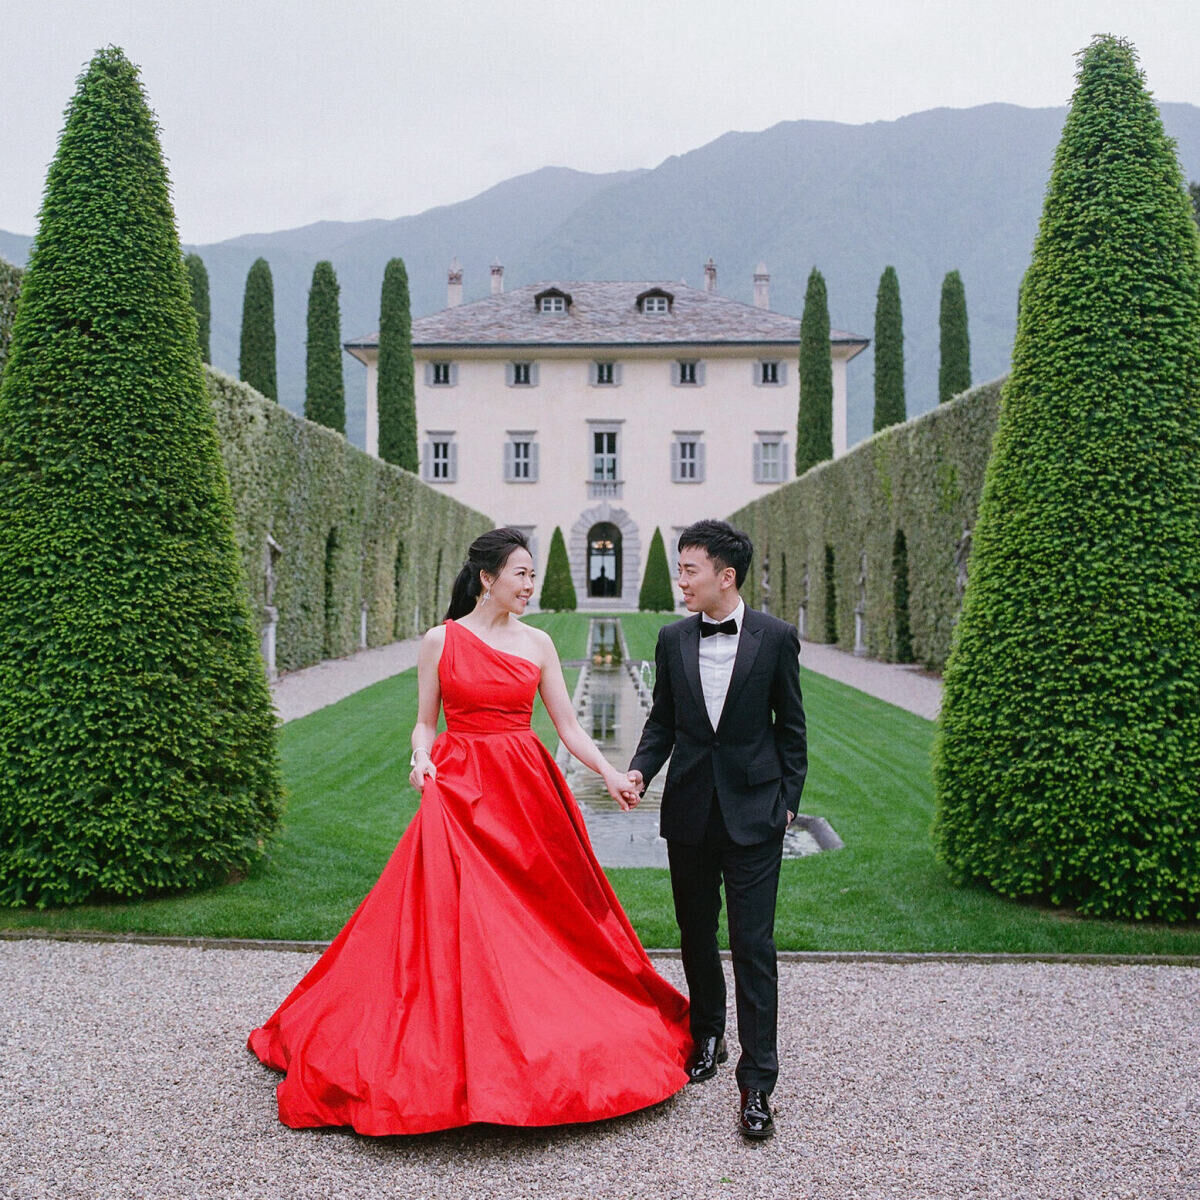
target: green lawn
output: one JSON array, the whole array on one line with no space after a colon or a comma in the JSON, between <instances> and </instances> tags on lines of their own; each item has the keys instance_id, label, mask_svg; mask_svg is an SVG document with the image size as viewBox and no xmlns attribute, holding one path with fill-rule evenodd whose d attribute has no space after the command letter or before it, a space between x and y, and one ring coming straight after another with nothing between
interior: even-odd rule
<instances>
[{"instance_id":1,"label":"green lawn","mask_svg":"<svg viewBox=\"0 0 1200 1200\"><path fill-rule=\"evenodd\" d=\"M1175 954L1200 954L1200 927L1143 926L1088 920L1005 901L982 889L954 887L933 856L929 833L933 810L929 760L932 724L805 670L803 680L809 719L811 764L804 809L828 818L847 844L844 850L784 863L777 923L780 949ZM416 707L416 674L412 670L284 727L282 759L289 796L285 822L268 858L241 882L204 892L127 904L83 906L64 910L8 910L0 914L0 927L78 929L185 935L318 939L333 937L375 879L416 808L417 795L407 783L410 730ZM666 871L619 868L610 872L615 888L647 946L677 946ZM536 617L554 623L564 658L572 658L587 619L571 613ZM639 614L623 618L632 654L636 638L651 645L663 617ZM541 736L554 748L549 725L542 711L535 716Z\"/></svg>"}]
</instances>

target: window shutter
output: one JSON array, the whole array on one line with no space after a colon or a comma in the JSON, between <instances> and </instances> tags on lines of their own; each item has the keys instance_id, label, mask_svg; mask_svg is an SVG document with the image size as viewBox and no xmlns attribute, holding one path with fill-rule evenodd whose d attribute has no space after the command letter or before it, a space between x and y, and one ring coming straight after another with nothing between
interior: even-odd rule
<instances>
[{"instance_id":1,"label":"window shutter","mask_svg":"<svg viewBox=\"0 0 1200 1200\"><path fill-rule=\"evenodd\" d=\"M529 380L530 386L537 386L539 381L539 364L533 361L529 366Z\"/></svg>"},{"instance_id":2,"label":"window shutter","mask_svg":"<svg viewBox=\"0 0 1200 1200\"><path fill-rule=\"evenodd\" d=\"M505 364L505 381L507 386L512 387L515 383L515 363L510 361Z\"/></svg>"},{"instance_id":3,"label":"window shutter","mask_svg":"<svg viewBox=\"0 0 1200 1200\"><path fill-rule=\"evenodd\" d=\"M450 385L453 386L457 385L458 379L458 363L452 363L449 365L450 377Z\"/></svg>"},{"instance_id":4,"label":"window shutter","mask_svg":"<svg viewBox=\"0 0 1200 1200\"><path fill-rule=\"evenodd\" d=\"M705 363L699 360L695 365L695 382L697 386L702 386L705 382Z\"/></svg>"},{"instance_id":5,"label":"window shutter","mask_svg":"<svg viewBox=\"0 0 1200 1200\"><path fill-rule=\"evenodd\" d=\"M432 474L432 442L426 441L422 447L422 464L421 477L427 482L431 480Z\"/></svg>"},{"instance_id":6,"label":"window shutter","mask_svg":"<svg viewBox=\"0 0 1200 1200\"><path fill-rule=\"evenodd\" d=\"M680 370L680 364L678 360L674 360L671 364L671 383L675 386L679 386L681 381Z\"/></svg>"},{"instance_id":7,"label":"window shutter","mask_svg":"<svg viewBox=\"0 0 1200 1200\"><path fill-rule=\"evenodd\" d=\"M449 482L457 482L457 443L451 439L448 448L449 453L448 474L447 478Z\"/></svg>"},{"instance_id":8,"label":"window shutter","mask_svg":"<svg viewBox=\"0 0 1200 1200\"><path fill-rule=\"evenodd\" d=\"M783 482L787 480L789 476L788 457L788 443L785 441L780 441L780 462L779 473L780 481Z\"/></svg>"},{"instance_id":9,"label":"window shutter","mask_svg":"<svg viewBox=\"0 0 1200 1200\"><path fill-rule=\"evenodd\" d=\"M679 441L674 441L670 447L671 482L680 482L681 476L681 447Z\"/></svg>"},{"instance_id":10,"label":"window shutter","mask_svg":"<svg viewBox=\"0 0 1200 1200\"><path fill-rule=\"evenodd\" d=\"M755 361L752 365L752 383L759 387L763 386L763 365L762 361Z\"/></svg>"},{"instance_id":11,"label":"window shutter","mask_svg":"<svg viewBox=\"0 0 1200 1200\"><path fill-rule=\"evenodd\" d=\"M619 363L612 363L612 381L614 386L619 386L621 383L621 379L622 365Z\"/></svg>"},{"instance_id":12,"label":"window shutter","mask_svg":"<svg viewBox=\"0 0 1200 1200\"><path fill-rule=\"evenodd\" d=\"M433 363L428 361L424 363L424 371L425 385L428 387L433 385Z\"/></svg>"},{"instance_id":13,"label":"window shutter","mask_svg":"<svg viewBox=\"0 0 1200 1200\"><path fill-rule=\"evenodd\" d=\"M786 385L787 381L788 362L780 360L777 367L778 377L778 384L782 386Z\"/></svg>"},{"instance_id":14,"label":"window shutter","mask_svg":"<svg viewBox=\"0 0 1200 1200\"><path fill-rule=\"evenodd\" d=\"M535 441L530 442L529 475L529 479L536 482L538 478L539 450L539 444Z\"/></svg>"},{"instance_id":15,"label":"window shutter","mask_svg":"<svg viewBox=\"0 0 1200 1200\"><path fill-rule=\"evenodd\" d=\"M763 478L763 457L762 444L756 441L753 446L753 476L754 482L762 482Z\"/></svg>"},{"instance_id":16,"label":"window shutter","mask_svg":"<svg viewBox=\"0 0 1200 1200\"><path fill-rule=\"evenodd\" d=\"M695 469L697 482L703 482L705 479L705 442L698 440L696 443L696 465Z\"/></svg>"},{"instance_id":17,"label":"window shutter","mask_svg":"<svg viewBox=\"0 0 1200 1200\"><path fill-rule=\"evenodd\" d=\"M505 481L512 481L515 477L515 447L513 441L505 441L503 448L503 461L504 477Z\"/></svg>"}]
</instances>

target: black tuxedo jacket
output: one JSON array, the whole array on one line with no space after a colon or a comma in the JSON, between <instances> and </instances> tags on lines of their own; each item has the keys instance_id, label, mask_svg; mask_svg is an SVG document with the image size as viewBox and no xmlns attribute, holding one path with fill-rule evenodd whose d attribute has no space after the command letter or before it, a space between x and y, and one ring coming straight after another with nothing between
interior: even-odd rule
<instances>
[{"instance_id":1,"label":"black tuxedo jacket","mask_svg":"<svg viewBox=\"0 0 1200 1200\"><path fill-rule=\"evenodd\" d=\"M659 633L655 654L656 676L651 710L631 765L649 782L671 756L661 807L660 832L667 839L693 845L701 843L714 794L731 839L740 845L752 845L784 833L788 812L797 813L807 768L806 729L798 669L799 641L795 627L747 606L726 698L716 730L712 728L705 704L699 672L700 614L664 626Z\"/></svg>"}]
</instances>

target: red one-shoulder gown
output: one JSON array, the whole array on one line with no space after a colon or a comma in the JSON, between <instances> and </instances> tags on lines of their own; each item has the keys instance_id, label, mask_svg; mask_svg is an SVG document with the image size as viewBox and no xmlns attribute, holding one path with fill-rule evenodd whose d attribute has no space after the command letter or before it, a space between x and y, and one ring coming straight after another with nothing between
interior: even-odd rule
<instances>
[{"instance_id":1,"label":"red one-shoulder gown","mask_svg":"<svg viewBox=\"0 0 1200 1200\"><path fill-rule=\"evenodd\" d=\"M431 749L437 780L427 781L418 810L379 879L328 949L264 1025L250 1033L248 1046L263 1063L287 1074L277 1087L279 1117L288 1126L349 1126L368 1135L417 1133L483 1122L528 1127L613 1117L662 1101L687 1083L683 1067L690 1045L686 999L656 973L595 858L579 810L550 754L529 727L540 669L526 658L498 651L452 620L448 625L439 672L447 728Z\"/></svg>"}]
</instances>

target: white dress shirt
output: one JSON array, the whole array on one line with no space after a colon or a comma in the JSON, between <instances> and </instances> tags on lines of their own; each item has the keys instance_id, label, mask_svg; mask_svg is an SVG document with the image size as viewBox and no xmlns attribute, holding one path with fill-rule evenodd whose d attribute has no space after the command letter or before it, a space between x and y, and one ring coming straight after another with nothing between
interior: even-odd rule
<instances>
[{"instance_id":1,"label":"white dress shirt","mask_svg":"<svg viewBox=\"0 0 1200 1200\"><path fill-rule=\"evenodd\" d=\"M713 730L717 728L724 704L742 632L745 608L744 601L740 600L737 606L727 619L733 619L737 625L737 634L716 634L700 638L699 649L699 669L705 704ZM707 624L717 623L701 612L701 622Z\"/></svg>"}]
</instances>

